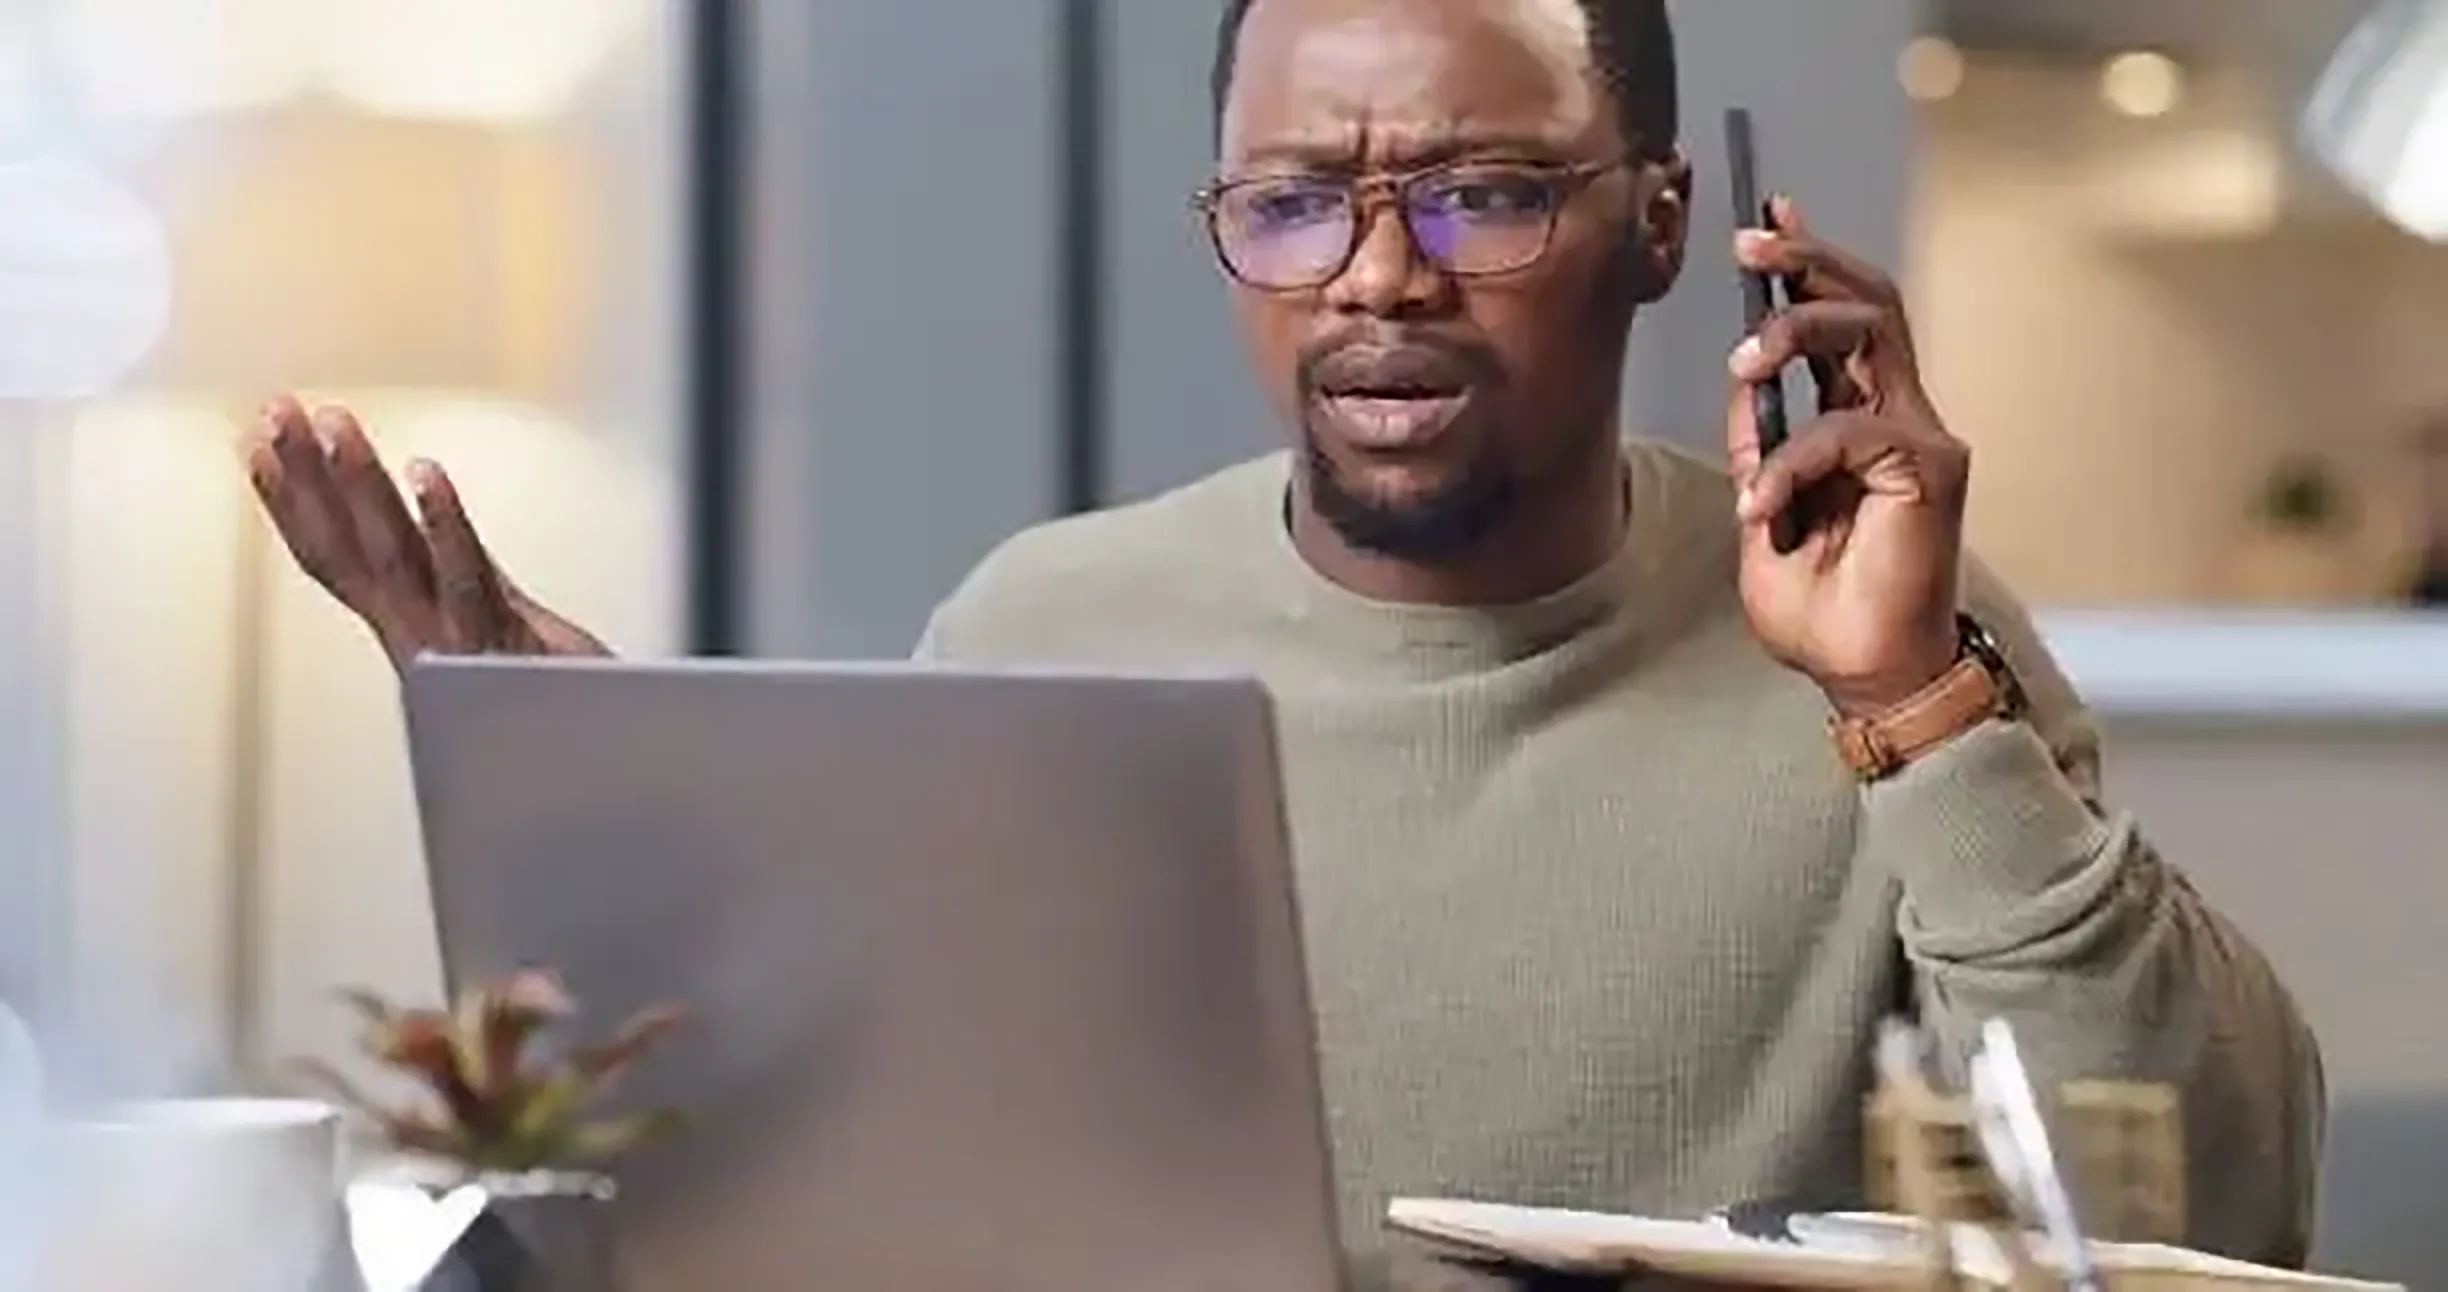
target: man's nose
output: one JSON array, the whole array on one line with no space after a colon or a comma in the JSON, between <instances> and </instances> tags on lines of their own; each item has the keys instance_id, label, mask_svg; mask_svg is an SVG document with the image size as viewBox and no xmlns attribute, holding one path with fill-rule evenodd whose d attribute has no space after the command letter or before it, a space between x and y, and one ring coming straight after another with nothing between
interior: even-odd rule
<instances>
[{"instance_id":1,"label":"man's nose","mask_svg":"<svg viewBox=\"0 0 2448 1292\"><path fill-rule=\"evenodd\" d=\"M1397 203L1373 201L1354 214L1359 226L1353 252L1341 275L1328 285L1328 303L1338 310L1392 317L1434 307L1448 289L1447 275L1420 250Z\"/></svg>"}]
</instances>

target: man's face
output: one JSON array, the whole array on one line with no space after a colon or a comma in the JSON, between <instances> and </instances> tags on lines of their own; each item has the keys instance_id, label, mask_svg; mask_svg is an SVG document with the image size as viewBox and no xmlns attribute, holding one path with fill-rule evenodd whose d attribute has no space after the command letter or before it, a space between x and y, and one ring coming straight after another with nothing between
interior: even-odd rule
<instances>
[{"instance_id":1,"label":"man's face","mask_svg":"<svg viewBox=\"0 0 2448 1292\"><path fill-rule=\"evenodd\" d=\"M1611 469L1615 403L1626 334L1636 305L1671 282L1682 254L1681 178L1662 166L1630 165L1612 99L1592 71L1588 34L1576 0L1258 0L1241 32L1238 65L1223 121L1220 172L1226 182L1257 176L1404 177L1451 162L1531 163L1530 173L1571 177L1553 190L1554 230L1539 258L1503 274L1456 276L1428 254L1445 248L1437 218L1470 219L1515 202L1498 189L1458 188L1406 205L1385 186L1355 214L1356 246L1338 275L1319 285L1278 292L1235 283L1237 319L1271 398L1299 436L1309 502L1354 547L1418 561L1458 555L1569 474Z\"/></svg>"}]
</instances>

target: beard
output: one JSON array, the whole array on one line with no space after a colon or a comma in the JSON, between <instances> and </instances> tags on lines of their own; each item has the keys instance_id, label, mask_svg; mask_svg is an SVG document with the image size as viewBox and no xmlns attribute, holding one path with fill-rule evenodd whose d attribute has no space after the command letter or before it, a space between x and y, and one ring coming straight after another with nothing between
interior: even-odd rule
<instances>
[{"instance_id":1,"label":"beard","mask_svg":"<svg viewBox=\"0 0 2448 1292\"><path fill-rule=\"evenodd\" d=\"M1473 437L1479 445L1454 476L1425 495L1391 497L1348 480L1324 446L1326 431L1302 417L1299 453L1305 491L1313 512L1352 551L1421 565L1453 560L1472 550L1511 517L1520 497L1517 479L1503 458L1487 451L1494 427L1454 428L1491 432ZM1474 390L1483 404L1463 416L1485 418L1506 381L1505 367L1491 348L1478 340L1399 334L1391 338L1407 347L1414 372L1424 364L1434 369L1440 386ZM1337 357L1354 346L1387 343L1388 327L1354 324L1318 340L1300 353L1294 377L1300 408L1310 410L1330 378Z\"/></svg>"},{"instance_id":2,"label":"beard","mask_svg":"<svg viewBox=\"0 0 2448 1292\"><path fill-rule=\"evenodd\" d=\"M1426 563L1455 559L1472 550L1511 516L1520 496L1512 475L1494 463L1474 462L1452 481L1427 495L1397 500L1371 496L1347 483L1312 434L1304 437L1302 457L1307 495L1313 512L1352 550L1399 561Z\"/></svg>"}]
</instances>

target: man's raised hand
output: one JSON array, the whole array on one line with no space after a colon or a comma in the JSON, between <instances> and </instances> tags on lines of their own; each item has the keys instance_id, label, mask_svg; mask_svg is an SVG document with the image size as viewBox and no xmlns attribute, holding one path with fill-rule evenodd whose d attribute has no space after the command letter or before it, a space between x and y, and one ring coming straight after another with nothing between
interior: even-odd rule
<instances>
[{"instance_id":1,"label":"man's raised hand","mask_svg":"<svg viewBox=\"0 0 2448 1292\"><path fill-rule=\"evenodd\" d=\"M347 410L331 406L309 413L293 398L281 397L268 405L246 439L246 464L254 489L299 567L368 625L397 668L421 654L609 655L609 650L594 636L526 597L497 568L468 519L452 484L437 463L414 461L407 468L414 509L397 488L362 427Z\"/></svg>"}]
</instances>

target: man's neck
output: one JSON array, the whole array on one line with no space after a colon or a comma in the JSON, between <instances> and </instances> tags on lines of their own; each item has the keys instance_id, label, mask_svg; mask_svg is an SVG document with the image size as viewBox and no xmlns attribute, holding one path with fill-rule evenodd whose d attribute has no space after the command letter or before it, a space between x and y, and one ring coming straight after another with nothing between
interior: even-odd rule
<instances>
[{"instance_id":1,"label":"man's neck","mask_svg":"<svg viewBox=\"0 0 2448 1292\"><path fill-rule=\"evenodd\" d=\"M1589 470L1566 472L1556 485L1518 498L1507 518L1460 556L1433 563L1407 561L1353 548L1317 513L1304 483L1295 479L1289 509L1292 540L1305 561L1322 576L1358 596L1389 603L1455 606L1499 606L1523 603L1560 591L1603 567L1621 549L1629 516L1627 488L1619 450L1610 442L1606 459Z\"/></svg>"}]
</instances>

